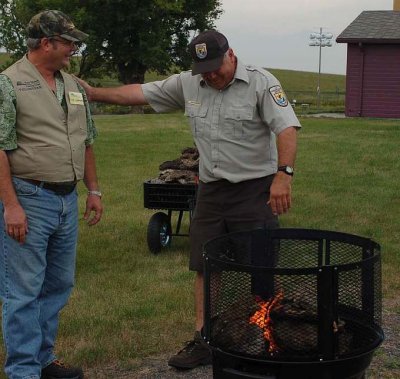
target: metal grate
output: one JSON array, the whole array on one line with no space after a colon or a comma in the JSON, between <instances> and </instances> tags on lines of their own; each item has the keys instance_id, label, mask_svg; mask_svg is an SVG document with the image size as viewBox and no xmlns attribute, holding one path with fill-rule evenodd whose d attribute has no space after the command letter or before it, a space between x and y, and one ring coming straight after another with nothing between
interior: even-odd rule
<instances>
[{"instance_id":1,"label":"metal grate","mask_svg":"<svg viewBox=\"0 0 400 379\"><path fill-rule=\"evenodd\" d=\"M296 362L346 359L375 349L384 340L381 325L381 274L379 245L369 239L341 233L300 229L260 230L229 234L208 242L205 246L206 320L204 334L211 347L232 354L255 359Z\"/></svg>"}]
</instances>

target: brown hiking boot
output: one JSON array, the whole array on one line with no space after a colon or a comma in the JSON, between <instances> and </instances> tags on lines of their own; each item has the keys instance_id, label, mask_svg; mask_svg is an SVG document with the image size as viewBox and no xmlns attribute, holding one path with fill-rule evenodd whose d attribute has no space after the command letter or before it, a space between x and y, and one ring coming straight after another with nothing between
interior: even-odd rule
<instances>
[{"instance_id":1,"label":"brown hiking boot","mask_svg":"<svg viewBox=\"0 0 400 379\"><path fill-rule=\"evenodd\" d=\"M186 343L185 347L176 354L169 359L168 365L174 367L178 369L191 369L201 365L207 365L212 363L212 355L209 346L205 343L200 334L200 332L196 331L193 340Z\"/></svg>"},{"instance_id":2,"label":"brown hiking boot","mask_svg":"<svg viewBox=\"0 0 400 379\"><path fill-rule=\"evenodd\" d=\"M42 369L41 374L41 379L82 379L84 378L82 369L74 367L68 367L58 360L55 360L49 365Z\"/></svg>"}]
</instances>

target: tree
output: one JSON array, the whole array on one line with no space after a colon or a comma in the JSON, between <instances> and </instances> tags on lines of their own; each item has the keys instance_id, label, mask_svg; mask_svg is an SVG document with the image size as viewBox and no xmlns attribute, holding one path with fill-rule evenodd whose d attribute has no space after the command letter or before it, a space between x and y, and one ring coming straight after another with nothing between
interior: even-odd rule
<instances>
[{"instance_id":1,"label":"tree","mask_svg":"<svg viewBox=\"0 0 400 379\"><path fill-rule=\"evenodd\" d=\"M8 51L19 57L25 49L21 44L23 32L22 25L26 25L32 15L44 9L58 9L70 15L78 27L89 34L85 49L81 53L79 75L83 77L95 76L96 70L103 69L117 73L120 81L124 83L143 83L145 71L152 70L164 75L175 66L185 70L190 64L190 58L187 52L187 42L195 32L214 27L214 22L222 12L220 0L107 0L41 0L0 0L0 44Z\"/></svg>"}]
</instances>

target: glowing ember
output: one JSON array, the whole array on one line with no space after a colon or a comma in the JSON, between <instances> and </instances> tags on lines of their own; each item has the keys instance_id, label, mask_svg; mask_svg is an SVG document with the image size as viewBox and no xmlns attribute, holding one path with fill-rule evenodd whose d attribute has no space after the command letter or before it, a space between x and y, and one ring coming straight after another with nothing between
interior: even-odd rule
<instances>
[{"instance_id":1,"label":"glowing ember","mask_svg":"<svg viewBox=\"0 0 400 379\"><path fill-rule=\"evenodd\" d=\"M249 323L257 325L257 326L265 331L263 333L265 340L269 341L269 345L268 352L271 353L278 352L279 348L276 343L273 337L272 331L272 327L273 323L270 314L273 308L277 307L283 299L283 294L284 293L280 292L273 298L266 302L261 300L257 300L260 309L255 312L249 319Z\"/></svg>"}]
</instances>

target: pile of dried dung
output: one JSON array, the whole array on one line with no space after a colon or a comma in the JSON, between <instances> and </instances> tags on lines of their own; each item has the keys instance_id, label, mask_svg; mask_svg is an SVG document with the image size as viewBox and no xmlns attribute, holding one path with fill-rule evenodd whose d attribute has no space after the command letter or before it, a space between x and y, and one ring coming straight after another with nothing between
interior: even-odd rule
<instances>
[{"instance_id":1,"label":"pile of dried dung","mask_svg":"<svg viewBox=\"0 0 400 379\"><path fill-rule=\"evenodd\" d=\"M196 183L198 179L199 163L199 153L196 147L187 147L182 150L180 157L171 161L166 161L162 163L159 167L160 170L159 177L151 180L151 183L170 183L191 184Z\"/></svg>"}]
</instances>

